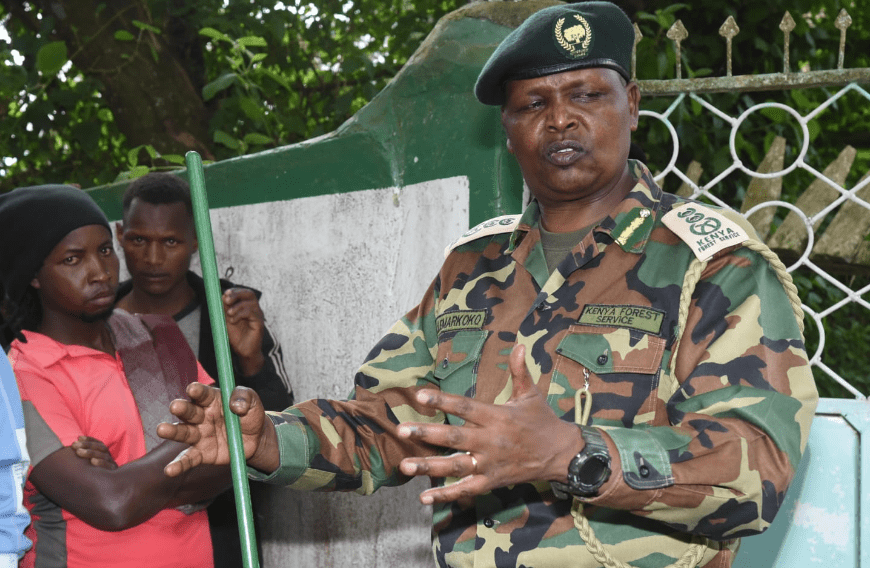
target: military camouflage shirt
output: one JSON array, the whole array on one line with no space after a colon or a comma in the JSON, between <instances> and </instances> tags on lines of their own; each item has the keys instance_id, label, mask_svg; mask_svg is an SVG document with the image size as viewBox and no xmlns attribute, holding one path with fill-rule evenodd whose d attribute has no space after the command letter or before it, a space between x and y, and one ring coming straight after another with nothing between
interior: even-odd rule
<instances>
[{"instance_id":1,"label":"military camouflage shirt","mask_svg":"<svg viewBox=\"0 0 870 568\"><path fill-rule=\"evenodd\" d=\"M495 233L479 230L453 248L420 304L397 322L369 354L356 376L350 401L311 400L271 416L279 435L281 466L268 480L301 489L371 491L408 480L397 469L403 457L433 455L435 448L396 438L396 425L406 421L459 423L458 418L419 407L412 394L419 389L435 388L496 404L504 403L512 393L507 358L515 342L525 344L530 374L554 411L566 421L574 421L574 392L587 386L592 395L591 425L600 428L622 471L614 471L597 496L588 500L583 511L599 538L615 558L639 567L668 566L685 551L694 535L709 546L700 566L729 566L740 537L762 531L772 522L802 455L817 399L800 330L782 285L766 260L744 246L729 246L704 263L693 287L685 294L685 332L678 333L683 279L697 257L687 244L662 222L662 217L685 201L661 191L641 164L630 162L637 184L621 204L573 249L549 275L540 242L540 212L533 202L519 219L497 219ZM547 481L504 487L466 502L434 506L433 551L439 567L598 566L574 527L569 500L556 499ZM438 486L455 480L433 479ZM265 478L249 469L251 478Z\"/></svg>"}]
</instances>

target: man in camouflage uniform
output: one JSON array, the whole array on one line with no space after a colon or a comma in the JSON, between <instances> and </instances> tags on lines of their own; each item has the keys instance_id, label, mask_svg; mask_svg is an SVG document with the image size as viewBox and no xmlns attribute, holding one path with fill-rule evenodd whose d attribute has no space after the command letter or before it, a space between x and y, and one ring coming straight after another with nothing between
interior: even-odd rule
<instances>
[{"instance_id":1,"label":"man in camouflage uniform","mask_svg":"<svg viewBox=\"0 0 870 568\"><path fill-rule=\"evenodd\" d=\"M626 72L634 36L629 19L611 3L591 2L547 8L532 16L500 45L480 75L474 92L482 103L500 105L509 150L516 156L534 200L523 214L483 222L450 247L444 264L419 306L403 317L373 349L357 373L350 401L312 400L268 417L251 391L236 390L230 406L241 418L250 477L300 489L372 491L425 474L434 482L420 500L434 505L433 550L439 567L602 566L614 559L640 567L665 567L686 554L694 555L689 565L730 566L741 536L759 533L771 524L801 457L817 400L787 275L741 218L663 193L642 163L627 160L631 131L636 130L640 93ZM193 444L193 450L165 470L173 476L200 462L228 462L218 392L194 384L188 391L194 402L175 401L172 410L185 424L160 426L159 435Z\"/></svg>"}]
</instances>

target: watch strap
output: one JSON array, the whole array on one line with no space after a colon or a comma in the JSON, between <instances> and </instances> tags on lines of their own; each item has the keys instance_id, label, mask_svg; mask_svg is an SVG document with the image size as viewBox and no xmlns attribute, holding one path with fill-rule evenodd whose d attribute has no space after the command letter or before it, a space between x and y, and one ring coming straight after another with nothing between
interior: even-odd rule
<instances>
[{"instance_id":1,"label":"watch strap","mask_svg":"<svg viewBox=\"0 0 870 568\"><path fill-rule=\"evenodd\" d=\"M551 481L551 487L556 497L562 499L566 499L571 495L583 497L591 497L597 494L599 488L610 477L610 458L609 449L605 440L599 429L581 425L580 430L585 442L584 448L573 458L569 465L568 478L568 483ZM606 471L600 478L591 483L583 481L579 476L583 467L590 460L597 460Z\"/></svg>"}]
</instances>

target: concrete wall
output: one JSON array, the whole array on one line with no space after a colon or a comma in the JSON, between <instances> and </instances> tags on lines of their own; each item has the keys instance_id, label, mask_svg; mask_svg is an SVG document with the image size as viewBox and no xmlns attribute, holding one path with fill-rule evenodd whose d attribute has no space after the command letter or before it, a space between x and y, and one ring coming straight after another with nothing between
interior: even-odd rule
<instances>
[{"instance_id":1,"label":"concrete wall","mask_svg":"<svg viewBox=\"0 0 870 568\"><path fill-rule=\"evenodd\" d=\"M211 210L219 274L232 270L232 281L257 287L264 293L261 302L269 326L282 344L285 363L298 400L313 398L346 398L352 387L353 375L367 353L393 322L418 303L442 263L444 247L468 228L469 185L466 177L455 177L398 188L376 189ZM262 566L325 567L344 566L432 568L430 540L431 508L421 505L417 497L429 484L422 478L399 488L387 488L372 496L306 493L254 483L252 494L263 549ZM197 256L193 269L199 272Z\"/></svg>"}]
</instances>

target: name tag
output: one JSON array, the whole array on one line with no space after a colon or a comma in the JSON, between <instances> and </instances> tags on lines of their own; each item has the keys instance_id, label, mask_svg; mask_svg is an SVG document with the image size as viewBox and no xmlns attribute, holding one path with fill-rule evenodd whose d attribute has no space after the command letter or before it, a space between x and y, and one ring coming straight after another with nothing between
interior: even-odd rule
<instances>
[{"instance_id":1,"label":"name tag","mask_svg":"<svg viewBox=\"0 0 870 568\"><path fill-rule=\"evenodd\" d=\"M647 307L623 305L586 304L578 320L580 324L617 327L634 329L657 335L660 333L665 312Z\"/></svg>"},{"instance_id":2,"label":"name tag","mask_svg":"<svg viewBox=\"0 0 870 568\"><path fill-rule=\"evenodd\" d=\"M436 331L438 335L448 332L452 332L464 330L482 330L486 319L486 310L475 310L471 311L457 311L445 313L436 317Z\"/></svg>"}]
</instances>

